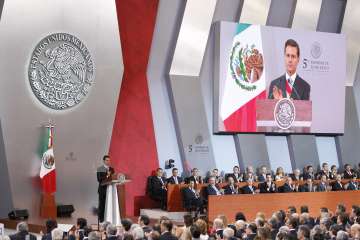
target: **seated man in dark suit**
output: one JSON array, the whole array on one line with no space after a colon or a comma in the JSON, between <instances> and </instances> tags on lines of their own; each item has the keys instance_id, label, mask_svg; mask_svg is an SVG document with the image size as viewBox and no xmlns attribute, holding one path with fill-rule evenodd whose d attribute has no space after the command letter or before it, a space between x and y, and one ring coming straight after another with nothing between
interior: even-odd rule
<instances>
[{"instance_id":1,"label":"seated man in dark suit","mask_svg":"<svg viewBox=\"0 0 360 240\"><path fill-rule=\"evenodd\" d=\"M228 182L227 180L228 184L224 187L224 193L225 195L229 195L238 194L238 187L235 183L234 179L232 177L228 177Z\"/></svg>"},{"instance_id":2,"label":"seated man in dark suit","mask_svg":"<svg viewBox=\"0 0 360 240\"><path fill-rule=\"evenodd\" d=\"M306 167L303 174L303 180L305 180L309 178L311 178L313 181L315 178L314 169L312 165L310 165L306 166Z\"/></svg>"},{"instance_id":3,"label":"seated man in dark suit","mask_svg":"<svg viewBox=\"0 0 360 240\"><path fill-rule=\"evenodd\" d=\"M37 240L37 237L34 235L29 233L29 231L28 224L25 222L21 222L17 224L17 230L18 232L8 237L12 240Z\"/></svg>"},{"instance_id":4,"label":"seated man in dark suit","mask_svg":"<svg viewBox=\"0 0 360 240\"><path fill-rule=\"evenodd\" d=\"M328 191L329 186L328 185L328 181L325 175L323 175L320 180L320 182L316 188L316 191L319 192L323 192Z\"/></svg>"},{"instance_id":5,"label":"seated man in dark suit","mask_svg":"<svg viewBox=\"0 0 360 240\"><path fill-rule=\"evenodd\" d=\"M257 177L257 181L260 182L265 182L266 180L266 176L268 172L267 169L268 168L264 165L259 168L259 173Z\"/></svg>"},{"instance_id":6,"label":"seated man in dark suit","mask_svg":"<svg viewBox=\"0 0 360 240\"><path fill-rule=\"evenodd\" d=\"M191 176L187 178L185 182L186 182L188 185L190 181L194 181L196 185L197 184L201 184L203 183L203 179L202 178L199 174L199 170L197 168L193 168L191 171L192 176L191 174Z\"/></svg>"},{"instance_id":7,"label":"seated man in dark suit","mask_svg":"<svg viewBox=\"0 0 360 240\"><path fill-rule=\"evenodd\" d=\"M344 186L342 184L341 180L341 176L339 173L336 177L336 181L332 184L332 191L342 191L344 190Z\"/></svg>"},{"instance_id":8,"label":"seated man in dark suit","mask_svg":"<svg viewBox=\"0 0 360 240\"><path fill-rule=\"evenodd\" d=\"M244 194L256 194L257 191L255 186L253 185L253 181L252 179L248 179L247 182L247 184L243 187L241 189L241 193Z\"/></svg>"},{"instance_id":9,"label":"seated man in dark suit","mask_svg":"<svg viewBox=\"0 0 360 240\"><path fill-rule=\"evenodd\" d=\"M172 171L172 176L167 179L167 183L170 184L179 184L183 183L183 179L182 178L178 176L178 170L177 168L173 168Z\"/></svg>"},{"instance_id":10,"label":"seated man in dark suit","mask_svg":"<svg viewBox=\"0 0 360 240\"><path fill-rule=\"evenodd\" d=\"M212 195L222 195L222 194L218 187L216 186L215 177L210 177L209 180L209 184L206 189L207 196Z\"/></svg>"},{"instance_id":11,"label":"seated man in dark suit","mask_svg":"<svg viewBox=\"0 0 360 240\"><path fill-rule=\"evenodd\" d=\"M199 211L201 214L203 213L204 201L202 197L200 195L199 191L195 189L195 185L194 181L190 181L189 186L182 189L183 196L184 208L188 210L191 209L195 209L197 214Z\"/></svg>"},{"instance_id":12,"label":"seated man in dark suit","mask_svg":"<svg viewBox=\"0 0 360 240\"><path fill-rule=\"evenodd\" d=\"M344 169L343 178L346 179L352 179L354 175L356 177L357 177L355 171L353 170L351 165L350 164L346 164L344 165Z\"/></svg>"},{"instance_id":13,"label":"seated man in dark suit","mask_svg":"<svg viewBox=\"0 0 360 240\"><path fill-rule=\"evenodd\" d=\"M259 186L260 193L273 193L277 192L277 188L274 182L273 181L271 174L267 174L266 177L266 182L260 183Z\"/></svg>"},{"instance_id":14,"label":"seated man in dark suit","mask_svg":"<svg viewBox=\"0 0 360 240\"><path fill-rule=\"evenodd\" d=\"M161 206L162 209L166 209L167 199L167 195L166 180L163 176L163 170L162 168L158 168L156 171L156 176L154 176L151 178L150 187L150 196L153 200L158 201L160 202Z\"/></svg>"},{"instance_id":15,"label":"seated man in dark suit","mask_svg":"<svg viewBox=\"0 0 360 240\"><path fill-rule=\"evenodd\" d=\"M173 222L172 224L171 220L163 220L160 225L160 229L161 233L159 240L177 240L178 238L172 234Z\"/></svg>"},{"instance_id":16,"label":"seated man in dark suit","mask_svg":"<svg viewBox=\"0 0 360 240\"><path fill-rule=\"evenodd\" d=\"M310 179L307 179L305 184L301 185L300 184L299 191L302 192L315 192L315 188L316 189L313 183L312 179L308 178Z\"/></svg>"},{"instance_id":17,"label":"seated man in dark suit","mask_svg":"<svg viewBox=\"0 0 360 240\"><path fill-rule=\"evenodd\" d=\"M353 175L353 177L349 182L347 185L346 190L359 190L359 182L358 184L356 175Z\"/></svg>"},{"instance_id":18,"label":"seated man in dark suit","mask_svg":"<svg viewBox=\"0 0 360 240\"><path fill-rule=\"evenodd\" d=\"M57 228L57 221L52 219L48 219L45 224L46 226L46 234L43 235L41 239L42 240L52 240L51 231L56 228Z\"/></svg>"},{"instance_id":19,"label":"seated man in dark suit","mask_svg":"<svg viewBox=\"0 0 360 240\"><path fill-rule=\"evenodd\" d=\"M331 171L330 170L328 163L323 163L322 165L322 169L318 172L317 177L318 180L319 178L320 180L321 176L325 175L327 179L334 179L334 176L333 176Z\"/></svg>"},{"instance_id":20,"label":"seated man in dark suit","mask_svg":"<svg viewBox=\"0 0 360 240\"><path fill-rule=\"evenodd\" d=\"M285 74L276 79L271 82L269 89L268 99L275 99L290 98L296 100L310 100L310 85L297 74L297 68L300 58L300 48L297 42L292 39L288 39L285 43L284 49L285 65L286 69Z\"/></svg>"},{"instance_id":21,"label":"seated man in dark suit","mask_svg":"<svg viewBox=\"0 0 360 240\"><path fill-rule=\"evenodd\" d=\"M295 169L292 171L294 172L288 175L292 178L293 181L299 181L303 180L303 176L301 176L301 174L300 169Z\"/></svg>"},{"instance_id":22,"label":"seated man in dark suit","mask_svg":"<svg viewBox=\"0 0 360 240\"><path fill-rule=\"evenodd\" d=\"M291 177L286 177L285 180L285 182L283 186L279 187L279 192L286 193L291 192L295 192L297 191L296 187L293 183Z\"/></svg>"},{"instance_id":23,"label":"seated man in dark suit","mask_svg":"<svg viewBox=\"0 0 360 240\"><path fill-rule=\"evenodd\" d=\"M213 169L208 177L206 177L205 182L205 183L209 183L209 181L210 177L214 177L215 179L216 184L222 183L223 182L222 178L219 173L219 171L216 167L215 169Z\"/></svg>"},{"instance_id":24,"label":"seated man in dark suit","mask_svg":"<svg viewBox=\"0 0 360 240\"><path fill-rule=\"evenodd\" d=\"M230 177L232 177L235 182L235 183L242 182L243 180L243 175L240 171L240 170L239 166L234 166L233 169L233 173L226 174L226 180Z\"/></svg>"}]
</instances>

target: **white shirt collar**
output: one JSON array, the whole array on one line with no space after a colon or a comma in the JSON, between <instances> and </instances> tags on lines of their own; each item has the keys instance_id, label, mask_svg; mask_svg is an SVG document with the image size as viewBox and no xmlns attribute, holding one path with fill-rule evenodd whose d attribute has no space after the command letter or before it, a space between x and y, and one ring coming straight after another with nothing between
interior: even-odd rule
<instances>
[{"instance_id":1,"label":"white shirt collar","mask_svg":"<svg viewBox=\"0 0 360 240\"><path fill-rule=\"evenodd\" d=\"M286 80L289 80L290 78L290 82L289 82L291 86L293 86L296 78L297 77L297 73L296 72L292 75L290 76L286 71Z\"/></svg>"},{"instance_id":2,"label":"white shirt collar","mask_svg":"<svg viewBox=\"0 0 360 240\"><path fill-rule=\"evenodd\" d=\"M106 169L110 169L108 168L110 167L104 164L104 166Z\"/></svg>"}]
</instances>

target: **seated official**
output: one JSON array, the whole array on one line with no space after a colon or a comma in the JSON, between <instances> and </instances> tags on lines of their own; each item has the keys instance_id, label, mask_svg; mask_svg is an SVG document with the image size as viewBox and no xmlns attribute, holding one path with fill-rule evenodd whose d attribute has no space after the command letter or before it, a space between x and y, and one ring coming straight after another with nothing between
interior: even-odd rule
<instances>
[{"instance_id":1,"label":"seated official","mask_svg":"<svg viewBox=\"0 0 360 240\"><path fill-rule=\"evenodd\" d=\"M303 180L303 176L301 174L300 169L295 169L292 171L294 172L288 175L292 178L293 181L298 181Z\"/></svg>"},{"instance_id":2,"label":"seated official","mask_svg":"<svg viewBox=\"0 0 360 240\"><path fill-rule=\"evenodd\" d=\"M254 183L257 179L256 178L256 174L255 174L253 166L249 166L245 168L247 169L246 170L244 176L244 181L250 180L251 179Z\"/></svg>"},{"instance_id":3,"label":"seated official","mask_svg":"<svg viewBox=\"0 0 360 240\"><path fill-rule=\"evenodd\" d=\"M228 177L228 184L223 188L224 190L224 194L227 195L231 195L240 193L238 191L238 187L235 183L234 179L232 177Z\"/></svg>"},{"instance_id":4,"label":"seated official","mask_svg":"<svg viewBox=\"0 0 360 240\"><path fill-rule=\"evenodd\" d=\"M341 181L341 179L342 179L340 174L339 173L336 177L336 181L332 183L332 191L341 191L345 190L343 185Z\"/></svg>"},{"instance_id":5,"label":"seated official","mask_svg":"<svg viewBox=\"0 0 360 240\"><path fill-rule=\"evenodd\" d=\"M346 187L346 190L359 190L359 183L357 181L357 177L355 174L352 179L349 182Z\"/></svg>"},{"instance_id":6,"label":"seated official","mask_svg":"<svg viewBox=\"0 0 360 240\"><path fill-rule=\"evenodd\" d=\"M334 177L335 180L336 176L336 175L340 174L338 172L337 166L336 165L332 165L330 169L331 172L333 177Z\"/></svg>"},{"instance_id":7,"label":"seated official","mask_svg":"<svg viewBox=\"0 0 360 240\"><path fill-rule=\"evenodd\" d=\"M158 201L160 202L161 206L162 209L166 209L167 197L166 179L163 176L163 170L162 168L158 168L156 172L156 176L154 176L151 178L150 187L150 196L153 200Z\"/></svg>"},{"instance_id":8,"label":"seated official","mask_svg":"<svg viewBox=\"0 0 360 240\"><path fill-rule=\"evenodd\" d=\"M209 179L210 177L214 177L215 179L216 184L222 183L223 181L222 177L220 176L219 171L216 167L215 169L213 169L208 177L206 177L205 182L205 183L209 183Z\"/></svg>"},{"instance_id":9,"label":"seated official","mask_svg":"<svg viewBox=\"0 0 360 240\"><path fill-rule=\"evenodd\" d=\"M201 184L203 183L203 179L202 178L199 174L199 170L197 168L193 168L191 171L191 176L186 179L185 182L185 183L189 184L190 181L194 181L196 185L197 184Z\"/></svg>"},{"instance_id":10,"label":"seated official","mask_svg":"<svg viewBox=\"0 0 360 240\"><path fill-rule=\"evenodd\" d=\"M206 188L206 192L207 196L212 195L222 195L221 191L219 189L216 185L216 182L215 177L210 177L209 180L209 184Z\"/></svg>"},{"instance_id":11,"label":"seated official","mask_svg":"<svg viewBox=\"0 0 360 240\"><path fill-rule=\"evenodd\" d=\"M279 167L276 169L275 178L274 177L275 181L280 181L286 178L286 175L282 167Z\"/></svg>"},{"instance_id":12,"label":"seated official","mask_svg":"<svg viewBox=\"0 0 360 240\"><path fill-rule=\"evenodd\" d=\"M292 192L296 192L297 190L297 189L291 178L292 177L287 177L286 176L284 185L278 188L279 192L284 193Z\"/></svg>"},{"instance_id":13,"label":"seated official","mask_svg":"<svg viewBox=\"0 0 360 240\"><path fill-rule=\"evenodd\" d=\"M170 184L179 184L183 183L183 179L182 178L178 176L178 170L177 168L173 168L172 171L172 176L167 179L167 183Z\"/></svg>"},{"instance_id":14,"label":"seated official","mask_svg":"<svg viewBox=\"0 0 360 240\"><path fill-rule=\"evenodd\" d=\"M26 239L31 240L35 240L38 238L34 235L29 233L29 228L27 223L25 222L19 222L17 225L17 231L19 231L14 234L10 235L9 236L10 240L24 240Z\"/></svg>"},{"instance_id":15,"label":"seated official","mask_svg":"<svg viewBox=\"0 0 360 240\"><path fill-rule=\"evenodd\" d=\"M268 172L267 169L267 167L263 165L263 167L262 165L259 169L259 173L257 177L257 181L260 182L265 182L266 180L266 176Z\"/></svg>"},{"instance_id":16,"label":"seated official","mask_svg":"<svg viewBox=\"0 0 360 240\"><path fill-rule=\"evenodd\" d=\"M344 167L345 171L344 169L343 178L346 179L352 179L355 175L356 177L356 174L354 170L352 168L350 164L345 164Z\"/></svg>"},{"instance_id":17,"label":"seated official","mask_svg":"<svg viewBox=\"0 0 360 240\"><path fill-rule=\"evenodd\" d=\"M310 178L306 180L305 184L299 186L299 191L302 192L315 192L316 190L316 188L311 178Z\"/></svg>"},{"instance_id":18,"label":"seated official","mask_svg":"<svg viewBox=\"0 0 360 240\"><path fill-rule=\"evenodd\" d=\"M320 180L321 176L325 175L327 178L328 179L334 179L334 177L330 171L330 169L328 163L323 163L322 165L322 169L318 172L317 177L318 180L319 178Z\"/></svg>"},{"instance_id":19,"label":"seated official","mask_svg":"<svg viewBox=\"0 0 360 240\"><path fill-rule=\"evenodd\" d=\"M260 193L275 193L277 192L277 188L275 183L273 181L271 174L267 174L266 177L266 182L260 183L259 186Z\"/></svg>"},{"instance_id":20,"label":"seated official","mask_svg":"<svg viewBox=\"0 0 360 240\"><path fill-rule=\"evenodd\" d=\"M234 166L233 169L233 173L226 174L226 181L228 181L228 178L231 177L232 177L235 183L242 182L243 180L243 174L241 174L239 166Z\"/></svg>"},{"instance_id":21,"label":"seated official","mask_svg":"<svg viewBox=\"0 0 360 240\"><path fill-rule=\"evenodd\" d=\"M194 181L190 181L189 186L182 189L183 194L183 198L184 208L188 210L190 209L194 209L202 214L203 212L204 199L201 197L199 191L195 189L195 183Z\"/></svg>"},{"instance_id":22,"label":"seated official","mask_svg":"<svg viewBox=\"0 0 360 240\"><path fill-rule=\"evenodd\" d=\"M306 170L303 174L303 180L305 180L311 178L313 181L315 178L314 169L312 165L307 165L309 166L306 166L305 170Z\"/></svg>"},{"instance_id":23,"label":"seated official","mask_svg":"<svg viewBox=\"0 0 360 240\"><path fill-rule=\"evenodd\" d=\"M243 187L241 189L241 193L244 194L253 194L257 193L256 188L253 184L253 180L252 179L248 179L246 182L247 184Z\"/></svg>"},{"instance_id":24,"label":"seated official","mask_svg":"<svg viewBox=\"0 0 360 240\"><path fill-rule=\"evenodd\" d=\"M328 183L328 181L325 175L321 177L320 182L317 186L316 189L317 192L324 192L329 190L329 188L331 189L331 187L329 187Z\"/></svg>"}]
</instances>

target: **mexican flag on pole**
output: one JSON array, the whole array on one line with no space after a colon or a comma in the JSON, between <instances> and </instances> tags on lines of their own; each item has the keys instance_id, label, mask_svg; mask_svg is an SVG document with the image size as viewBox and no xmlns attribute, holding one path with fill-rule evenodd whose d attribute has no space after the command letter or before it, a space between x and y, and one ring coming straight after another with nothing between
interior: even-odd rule
<instances>
[{"instance_id":1,"label":"mexican flag on pole","mask_svg":"<svg viewBox=\"0 0 360 240\"><path fill-rule=\"evenodd\" d=\"M42 187L42 192L50 194L56 192L56 179L55 162L53 148L53 127L48 125L47 130L47 139L43 142L47 145L43 147L44 151L42 157L42 162L40 172L41 183Z\"/></svg>"}]
</instances>

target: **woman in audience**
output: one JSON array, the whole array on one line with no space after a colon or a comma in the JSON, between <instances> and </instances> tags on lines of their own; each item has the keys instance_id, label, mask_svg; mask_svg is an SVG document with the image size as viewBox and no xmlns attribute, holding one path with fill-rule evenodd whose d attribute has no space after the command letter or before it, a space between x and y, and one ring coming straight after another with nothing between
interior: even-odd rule
<instances>
[{"instance_id":1,"label":"woman in audience","mask_svg":"<svg viewBox=\"0 0 360 240\"><path fill-rule=\"evenodd\" d=\"M284 179L285 177L285 173L282 167L278 167L276 170L275 179L275 181L280 181Z\"/></svg>"}]
</instances>

